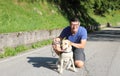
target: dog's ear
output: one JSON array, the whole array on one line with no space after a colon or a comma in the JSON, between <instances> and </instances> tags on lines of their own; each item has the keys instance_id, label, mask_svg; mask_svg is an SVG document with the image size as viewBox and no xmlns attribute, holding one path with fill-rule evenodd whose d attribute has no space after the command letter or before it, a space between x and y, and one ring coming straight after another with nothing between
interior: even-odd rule
<instances>
[{"instance_id":1,"label":"dog's ear","mask_svg":"<svg viewBox=\"0 0 120 76\"><path fill-rule=\"evenodd\" d=\"M64 37L63 40L66 40L66 37Z\"/></svg>"},{"instance_id":2,"label":"dog's ear","mask_svg":"<svg viewBox=\"0 0 120 76\"><path fill-rule=\"evenodd\" d=\"M70 42L72 41L69 41L70 47L72 43Z\"/></svg>"},{"instance_id":3,"label":"dog's ear","mask_svg":"<svg viewBox=\"0 0 120 76\"><path fill-rule=\"evenodd\" d=\"M68 41L68 45L71 46L71 41L67 40Z\"/></svg>"},{"instance_id":4,"label":"dog's ear","mask_svg":"<svg viewBox=\"0 0 120 76\"><path fill-rule=\"evenodd\" d=\"M69 43L68 47L71 49L72 49L71 42L70 40Z\"/></svg>"}]
</instances>

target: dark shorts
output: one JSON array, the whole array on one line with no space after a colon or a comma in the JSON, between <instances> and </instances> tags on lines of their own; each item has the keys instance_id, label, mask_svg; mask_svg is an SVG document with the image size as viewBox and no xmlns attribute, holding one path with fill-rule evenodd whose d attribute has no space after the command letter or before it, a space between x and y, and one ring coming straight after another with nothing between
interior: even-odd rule
<instances>
[{"instance_id":1,"label":"dark shorts","mask_svg":"<svg viewBox=\"0 0 120 76\"><path fill-rule=\"evenodd\" d=\"M75 47L71 48L73 49L73 56L74 60L79 60L85 62L85 56L84 49L80 48L76 48Z\"/></svg>"}]
</instances>

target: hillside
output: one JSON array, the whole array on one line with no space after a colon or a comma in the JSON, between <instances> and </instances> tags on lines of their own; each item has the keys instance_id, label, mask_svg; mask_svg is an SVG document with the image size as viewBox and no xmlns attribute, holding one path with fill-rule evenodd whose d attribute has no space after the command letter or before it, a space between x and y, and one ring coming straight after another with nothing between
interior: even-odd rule
<instances>
[{"instance_id":1,"label":"hillside","mask_svg":"<svg viewBox=\"0 0 120 76\"><path fill-rule=\"evenodd\" d=\"M47 29L55 29L65 27L63 26L67 25L67 21L65 17L58 12L58 10L54 4L50 4L45 1L46 2L32 3L23 2L19 2L16 0L0 0L0 33L9 32L26 31L34 30Z\"/></svg>"},{"instance_id":2,"label":"hillside","mask_svg":"<svg viewBox=\"0 0 120 76\"><path fill-rule=\"evenodd\" d=\"M88 2L77 0L73 1L73 0L68 1L70 0L63 1L65 0L57 0L59 1L53 0L0 0L0 33L14 32L25 31L40 30L42 29L49 30L62 28L68 25L68 19L73 16L76 15L78 16L83 26L96 25L103 24L107 24L105 23L109 22L114 25L116 25L117 22L120 22L120 14L119 16L120 10L117 10L109 13L109 14L107 13L103 14L105 13L100 13L100 15L94 15L93 8L92 9L88 8L91 6L88 6L90 2ZM99 10L96 8L94 8L95 9ZM95 1L93 0L92 0L90 1ZM93 4L92 2L91 4Z\"/></svg>"}]
</instances>

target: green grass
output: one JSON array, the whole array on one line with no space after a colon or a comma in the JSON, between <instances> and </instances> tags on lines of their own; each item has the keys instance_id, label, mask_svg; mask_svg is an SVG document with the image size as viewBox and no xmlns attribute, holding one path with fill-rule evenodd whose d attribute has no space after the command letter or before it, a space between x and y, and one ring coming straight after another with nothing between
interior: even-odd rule
<instances>
[{"instance_id":1,"label":"green grass","mask_svg":"<svg viewBox=\"0 0 120 76\"><path fill-rule=\"evenodd\" d=\"M1 0L0 3L0 33L14 32L25 31L39 30L44 29L48 30L49 28L49 30L54 29L61 28L67 25L68 23L67 19L58 12L58 10L54 4L42 3L43 2L37 3L35 3L31 4L33 3L19 2L18 4L17 0ZM42 14L39 13L41 12Z\"/></svg>"},{"instance_id":2,"label":"green grass","mask_svg":"<svg viewBox=\"0 0 120 76\"><path fill-rule=\"evenodd\" d=\"M52 43L52 41L50 40L46 40L48 41L43 41L32 44L32 48L36 48L44 46Z\"/></svg>"},{"instance_id":3,"label":"green grass","mask_svg":"<svg viewBox=\"0 0 120 76\"><path fill-rule=\"evenodd\" d=\"M4 58L17 55L18 54L22 53L31 49L39 48L50 44L52 43L52 40L42 40L44 41L40 41L32 44L28 46L26 45L20 45L16 47L6 47L4 48L4 52L2 53L0 53L0 58Z\"/></svg>"},{"instance_id":4,"label":"green grass","mask_svg":"<svg viewBox=\"0 0 120 76\"><path fill-rule=\"evenodd\" d=\"M29 0L4 0L0 0L0 33L18 32L23 31L29 31L45 29L46 30L50 30L55 29L62 28L68 25L68 21L65 16L62 16L64 15L60 13L63 12L59 10L57 5L53 4L55 3L50 3L46 1L48 0L38 0L39 2L30 3ZM120 22L120 11L116 11L114 12L109 13L111 14L106 14L106 17L97 16L92 13L90 13L90 16L95 20L101 24L106 24L107 22L111 22L111 24L116 25L117 22ZM22 2L17 2L20 1ZM31 1L33 0L30 0ZM27 1L29 2L26 2Z\"/></svg>"},{"instance_id":5,"label":"green grass","mask_svg":"<svg viewBox=\"0 0 120 76\"><path fill-rule=\"evenodd\" d=\"M90 13L90 16L95 20L101 24L107 24L109 22L111 24L113 25L111 26L116 26L118 22L119 24L120 20L120 11L113 11L115 12L111 12L110 14L105 14L105 17L95 15L92 13Z\"/></svg>"}]
</instances>

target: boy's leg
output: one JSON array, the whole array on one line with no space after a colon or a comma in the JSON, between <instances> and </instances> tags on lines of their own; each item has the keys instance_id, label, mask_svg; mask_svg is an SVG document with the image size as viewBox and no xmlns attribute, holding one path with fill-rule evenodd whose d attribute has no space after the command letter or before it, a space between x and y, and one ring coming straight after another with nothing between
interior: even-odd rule
<instances>
[{"instance_id":1,"label":"boy's leg","mask_svg":"<svg viewBox=\"0 0 120 76\"><path fill-rule=\"evenodd\" d=\"M75 63L75 64L78 68L82 68L84 66L85 56L84 49L77 48L73 48L73 55Z\"/></svg>"}]
</instances>

